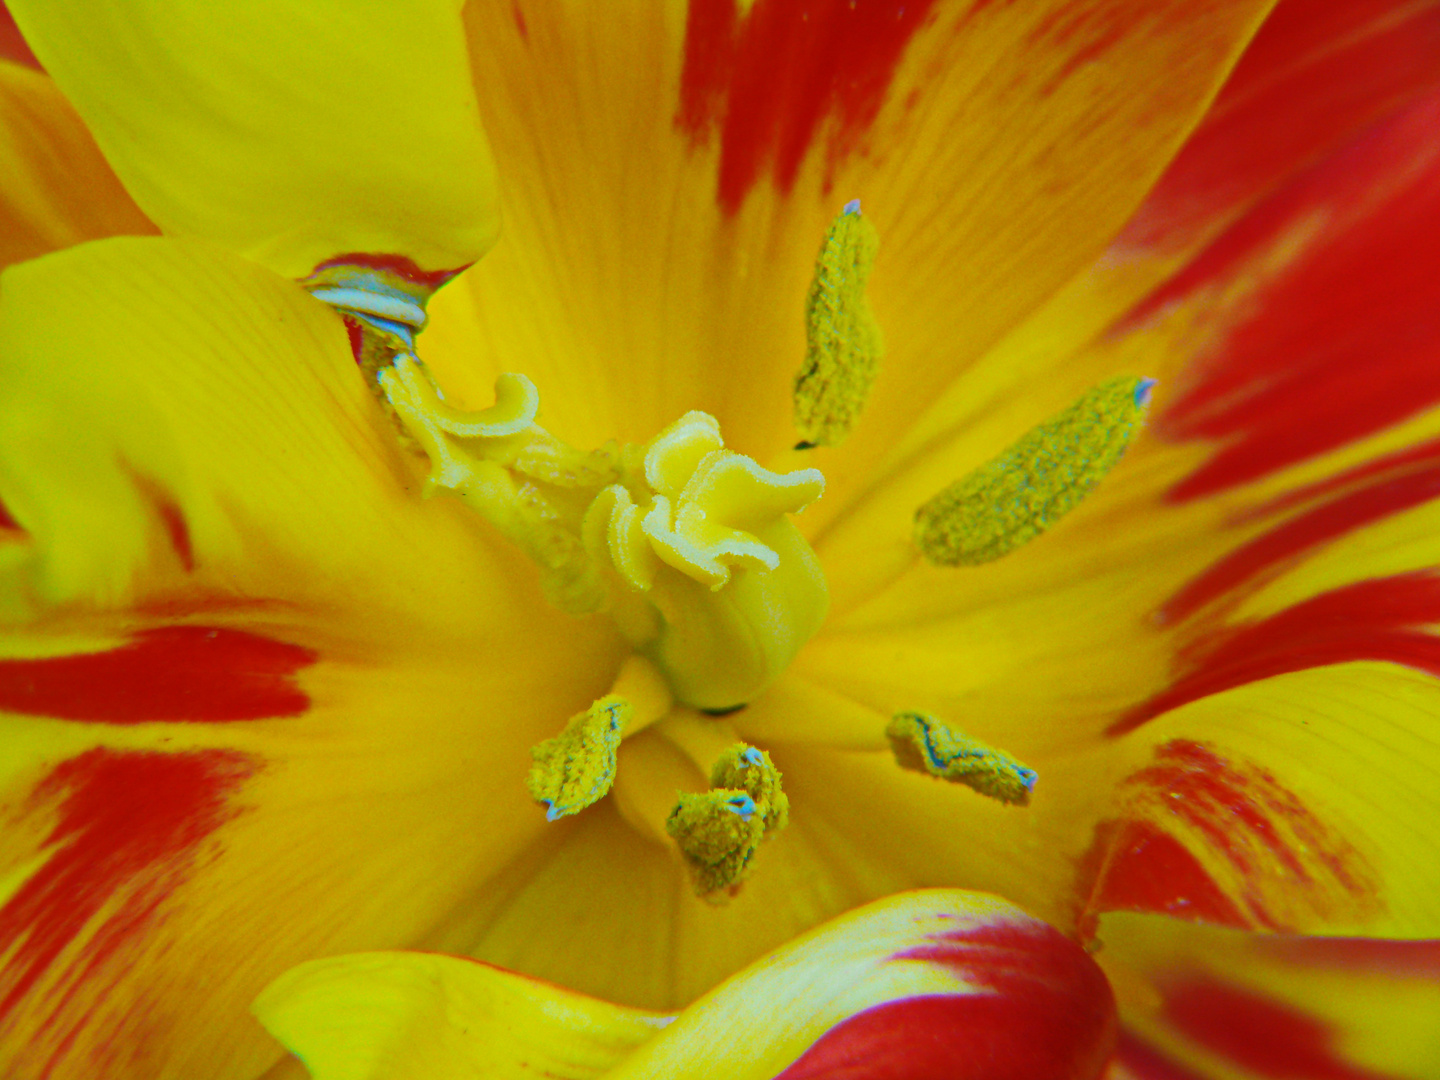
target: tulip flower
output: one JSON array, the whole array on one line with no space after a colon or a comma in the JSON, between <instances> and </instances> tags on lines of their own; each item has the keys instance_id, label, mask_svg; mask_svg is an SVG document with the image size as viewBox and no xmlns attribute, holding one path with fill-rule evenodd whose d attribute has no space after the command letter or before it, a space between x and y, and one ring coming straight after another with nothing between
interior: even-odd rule
<instances>
[{"instance_id":1,"label":"tulip flower","mask_svg":"<svg viewBox=\"0 0 1440 1080\"><path fill-rule=\"evenodd\" d=\"M1429 840L1437 809L1436 344L1440 12L1426 3L1245 0L583 4L24 0L10 6L37 64L1 67L0 598L0 1063L14 1077L253 1077L290 1070L282 1042L336 1077L513 1066L531 1045L571 1046L588 1075L819 1075L877 1060L927 1025L989 1047L997 1066L974 1075L1426 1077L1436 1066L1434 957L1440 870ZM346 1012L370 1008L369 1051Z\"/></svg>"}]
</instances>

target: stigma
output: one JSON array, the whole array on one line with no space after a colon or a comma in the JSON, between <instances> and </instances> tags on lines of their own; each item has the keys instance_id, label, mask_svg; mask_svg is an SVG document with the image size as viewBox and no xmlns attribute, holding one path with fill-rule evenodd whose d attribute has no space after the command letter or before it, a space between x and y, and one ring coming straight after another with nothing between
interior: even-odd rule
<instances>
[{"instance_id":1,"label":"stigma","mask_svg":"<svg viewBox=\"0 0 1440 1080\"><path fill-rule=\"evenodd\" d=\"M723 709L751 702L778 676L825 619L829 594L818 560L791 520L824 492L824 477L813 467L779 474L724 446L717 420L703 412L689 412L645 443L583 451L570 447L537 424L538 395L529 379L516 373L497 378L494 405L475 412L450 407L421 363L411 354L400 354L376 379L403 430L429 460L426 493L455 495L533 560L548 599L571 614L608 613L635 648L663 672L678 703L702 709Z\"/></svg>"}]
</instances>

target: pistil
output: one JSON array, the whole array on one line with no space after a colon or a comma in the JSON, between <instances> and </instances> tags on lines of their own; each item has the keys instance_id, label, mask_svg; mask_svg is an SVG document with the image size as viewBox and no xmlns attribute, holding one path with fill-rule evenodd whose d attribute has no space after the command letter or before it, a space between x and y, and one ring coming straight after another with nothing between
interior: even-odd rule
<instances>
[{"instance_id":1,"label":"pistil","mask_svg":"<svg viewBox=\"0 0 1440 1080\"><path fill-rule=\"evenodd\" d=\"M819 562L786 515L799 512L823 492L823 476L812 468L779 475L724 447L717 422L706 413L690 412L647 443L584 452L573 449L535 423L539 399L524 375L499 376L494 406L474 413L446 406L433 382L414 358L403 354L379 374L379 384L405 430L430 460L427 491L454 493L536 562L546 596L563 609L578 614L607 610L625 635L664 672L678 701L702 709L731 707L751 700L768 686L822 622L829 598Z\"/></svg>"}]
</instances>

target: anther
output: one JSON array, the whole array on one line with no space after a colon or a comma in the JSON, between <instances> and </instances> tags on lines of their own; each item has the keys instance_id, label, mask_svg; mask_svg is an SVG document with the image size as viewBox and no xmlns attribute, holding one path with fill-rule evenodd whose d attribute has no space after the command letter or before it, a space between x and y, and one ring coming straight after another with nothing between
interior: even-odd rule
<instances>
[{"instance_id":1,"label":"anther","mask_svg":"<svg viewBox=\"0 0 1440 1080\"><path fill-rule=\"evenodd\" d=\"M904 768L970 787L977 792L1007 804L1027 805L1039 775L1008 755L945 724L932 715L916 712L901 712L894 716L885 730L898 764Z\"/></svg>"},{"instance_id":2,"label":"anther","mask_svg":"<svg viewBox=\"0 0 1440 1080\"><path fill-rule=\"evenodd\" d=\"M802 439L797 448L837 445L847 436L863 409L877 374L882 350L880 331L864 292L878 249L878 234L869 220L861 215L859 200L852 200L827 230L816 265L806 304L807 353L794 387L795 425Z\"/></svg>"},{"instance_id":3,"label":"anther","mask_svg":"<svg viewBox=\"0 0 1440 1080\"><path fill-rule=\"evenodd\" d=\"M571 718L561 733L531 748L532 765L526 783L533 800L547 807L547 820L553 821L583 810L608 794L617 775L619 747L623 738L633 736L664 717L674 703L663 677L646 658L632 653L620 667L609 694L596 700L589 708Z\"/></svg>"},{"instance_id":4,"label":"anther","mask_svg":"<svg viewBox=\"0 0 1440 1080\"><path fill-rule=\"evenodd\" d=\"M916 511L914 542L929 562L941 566L974 565L996 560L1035 538L1076 507L1120 460L1135 434L1139 432L1154 380L1120 376L1097 385L1059 415L1031 430L1005 452L938 493Z\"/></svg>"},{"instance_id":5,"label":"anther","mask_svg":"<svg viewBox=\"0 0 1440 1080\"><path fill-rule=\"evenodd\" d=\"M572 717L561 734L538 744L531 751L533 762L527 781L528 790L535 801L547 807L546 818L551 821L579 812L607 795L615 778L618 750L624 729L634 713L631 704L619 696L609 695L594 702L587 710Z\"/></svg>"},{"instance_id":6,"label":"anther","mask_svg":"<svg viewBox=\"0 0 1440 1080\"><path fill-rule=\"evenodd\" d=\"M711 790L697 794L683 792L666 822L666 830L676 841L691 873L697 895L712 903L723 903L735 895L748 875L760 843L788 823L788 799L781 789L781 775L764 751L738 743L721 754L711 771Z\"/></svg>"}]
</instances>

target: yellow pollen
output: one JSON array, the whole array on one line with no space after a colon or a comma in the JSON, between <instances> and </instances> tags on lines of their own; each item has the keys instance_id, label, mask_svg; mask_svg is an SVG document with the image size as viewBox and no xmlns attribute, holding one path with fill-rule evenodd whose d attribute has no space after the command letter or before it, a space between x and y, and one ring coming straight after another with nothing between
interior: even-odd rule
<instances>
[{"instance_id":1,"label":"yellow pollen","mask_svg":"<svg viewBox=\"0 0 1440 1080\"><path fill-rule=\"evenodd\" d=\"M897 761L901 767L967 786L979 793L1007 804L1027 805L1038 775L1003 752L972 738L925 713L902 712L895 715L887 726L886 733Z\"/></svg>"},{"instance_id":2,"label":"yellow pollen","mask_svg":"<svg viewBox=\"0 0 1440 1080\"><path fill-rule=\"evenodd\" d=\"M533 762L526 783L533 800L547 808L547 820L554 821L585 809L609 793L617 776L619 747L623 739L635 735L666 716L674 702L663 676L648 660L634 653L621 665L609 694L596 700L589 708L573 716L559 735L543 741L530 749Z\"/></svg>"},{"instance_id":3,"label":"yellow pollen","mask_svg":"<svg viewBox=\"0 0 1440 1080\"><path fill-rule=\"evenodd\" d=\"M1097 385L1060 414L1031 430L1001 455L952 484L920 507L916 514L914 541L927 560L939 566L977 565L998 559L1040 535L1076 506L1119 461L1141 425L1153 380L1119 376Z\"/></svg>"},{"instance_id":4,"label":"yellow pollen","mask_svg":"<svg viewBox=\"0 0 1440 1080\"><path fill-rule=\"evenodd\" d=\"M881 333L864 292L878 249L878 235L872 223L861 215L858 200L848 204L828 229L818 258L806 304L807 354L794 386L795 423L802 440L801 447L838 445L848 434L862 411L877 373L882 351Z\"/></svg>"},{"instance_id":5,"label":"yellow pollen","mask_svg":"<svg viewBox=\"0 0 1440 1080\"><path fill-rule=\"evenodd\" d=\"M594 702L587 710L572 717L562 733L531 748L533 763L527 779L527 786L533 799L547 808L547 821L577 813L605 796L614 782L618 750L624 729L634 713L631 704L619 696L609 695Z\"/></svg>"},{"instance_id":6,"label":"yellow pollen","mask_svg":"<svg viewBox=\"0 0 1440 1080\"><path fill-rule=\"evenodd\" d=\"M781 776L766 752L744 744L736 744L723 753L711 770L711 790L697 794L683 792L666 822L667 833L674 837L690 869L697 895L712 903L724 903L739 891L761 842L788 823L788 799L781 789Z\"/></svg>"}]
</instances>

